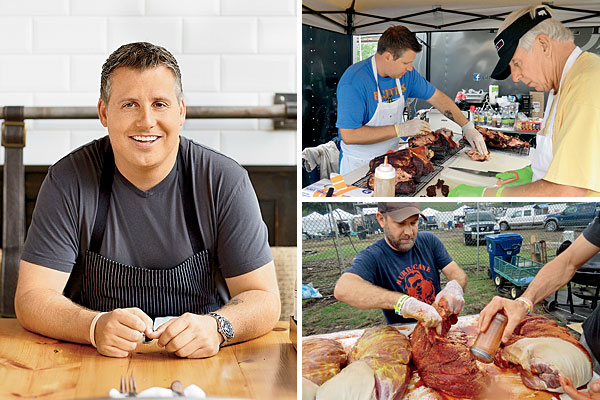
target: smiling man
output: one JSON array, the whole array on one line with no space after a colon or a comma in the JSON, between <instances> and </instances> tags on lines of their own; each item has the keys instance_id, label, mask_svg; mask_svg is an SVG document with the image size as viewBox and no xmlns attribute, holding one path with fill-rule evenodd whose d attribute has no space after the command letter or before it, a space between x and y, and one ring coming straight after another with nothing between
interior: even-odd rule
<instances>
[{"instance_id":1,"label":"smiling man","mask_svg":"<svg viewBox=\"0 0 600 400\"><path fill-rule=\"evenodd\" d=\"M439 239L430 232L418 232L418 225L420 210L418 203L404 202L378 203L377 221L384 230L384 238L376 242L359 253L352 265L339 279L334 290L334 296L339 300L361 309L382 309L388 324L413 322L417 320L423 321L428 326L440 326L441 317L431 304L437 303L442 298L447 299L450 310L456 314L460 313L464 305L463 291L467 283L467 277L463 270L452 259ZM440 282L440 270L449 281L442 291Z\"/></svg>"},{"instance_id":2,"label":"smiling man","mask_svg":"<svg viewBox=\"0 0 600 400\"><path fill-rule=\"evenodd\" d=\"M27 329L53 338L96 346L100 354L124 358L146 337L158 340L158 345L181 357L199 358L217 355L220 346L254 338L270 331L279 318L280 301L266 227L262 221L256 197L245 170L234 161L179 134L186 113L179 68L175 59L166 49L147 43L131 43L121 47L111 54L102 68L100 96L98 111L101 123L108 129L108 136L77 149L51 167L39 193L23 252L15 301L15 309L20 323ZM175 316L153 332L153 317Z\"/></svg>"},{"instance_id":3,"label":"smiling man","mask_svg":"<svg viewBox=\"0 0 600 400\"><path fill-rule=\"evenodd\" d=\"M600 147L600 100L597 95L600 90L600 57L592 53L584 52L575 45L572 32L551 15L550 9L544 6L532 6L515 11L508 16L500 27L494 43L500 59L491 75L493 79L504 80L511 75L514 82L520 81L537 90L549 92L542 128L537 134L535 152L530 166L517 171L519 180L512 180L508 187L488 188L460 185L448 194L455 197L492 196L600 196L600 159L597 152ZM515 177L514 173L510 172L498 177L504 180Z\"/></svg>"},{"instance_id":4,"label":"smiling man","mask_svg":"<svg viewBox=\"0 0 600 400\"><path fill-rule=\"evenodd\" d=\"M428 123L419 119L404 121L403 116L405 101L408 97L424 99L436 108L449 119L459 124L466 139L482 154L487 154L487 149L482 136L466 118L451 99L422 77L413 67L413 61L422 47L414 33L404 26L395 26L387 29L379 38L376 55L352 65L345 71L338 84L337 93L338 104L336 125L341 140L340 173L345 174L369 163L370 159L385 153L389 150L398 150L400 137L416 136L421 131L430 129Z\"/></svg>"}]
</instances>

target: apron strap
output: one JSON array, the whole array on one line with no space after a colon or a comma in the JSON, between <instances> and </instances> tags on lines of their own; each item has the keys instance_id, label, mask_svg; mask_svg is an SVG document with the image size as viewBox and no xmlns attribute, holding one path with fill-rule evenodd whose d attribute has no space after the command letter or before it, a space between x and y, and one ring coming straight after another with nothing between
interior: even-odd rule
<instances>
[{"instance_id":1,"label":"apron strap","mask_svg":"<svg viewBox=\"0 0 600 400\"><path fill-rule=\"evenodd\" d=\"M98 205L91 237L89 245L89 250L98 254L104 237L110 204L115 165L112 147L109 142L108 147L105 152L98 197ZM184 165L183 148L180 142L178 153L177 163L179 188L183 204L184 216L189 237L193 252L195 254L205 249L195 206L193 194L193 180L191 174L191 168Z\"/></svg>"},{"instance_id":2,"label":"apron strap","mask_svg":"<svg viewBox=\"0 0 600 400\"><path fill-rule=\"evenodd\" d=\"M108 147L105 151L100 183L98 199L98 204L91 238L89 246L89 250L99 254L100 247L104 236L109 208L110 208L110 201L112 190L112 186L114 178L114 156L110 142L109 141Z\"/></svg>"},{"instance_id":3,"label":"apron strap","mask_svg":"<svg viewBox=\"0 0 600 400\"><path fill-rule=\"evenodd\" d=\"M191 166L184 165L183 148L180 143L178 154L178 163L177 161L179 189L182 199L184 215L187 229L193 251L193 255L205 249L198 220L193 194L194 186L194 181L191 172Z\"/></svg>"}]
</instances>

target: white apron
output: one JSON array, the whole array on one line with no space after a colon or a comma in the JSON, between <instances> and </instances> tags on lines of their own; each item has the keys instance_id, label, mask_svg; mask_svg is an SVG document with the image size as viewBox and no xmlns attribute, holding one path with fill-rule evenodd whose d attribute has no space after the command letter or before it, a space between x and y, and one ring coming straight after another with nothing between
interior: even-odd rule
<instances>
[{"instance_id":1,"label":"white apron","mask_svg":"<svg viewBox=\"0 0 600 400\"><path fill-rule=\"evenodd\" d=\"M553 128L556 110L563 84L564 78L577 59L582 54L582 50L577 46L568 58L563 70L557 95L555 97L553 88L549 94L540 131L536 134L536 149L531 164L533 175L532 182L542 179L546 174L553 159Z\"/></svg>"},{"instance_id":2,"label":"white apron","mask_svg":"<svg viewBox=\"0 0 600 400\"><path fill-rule=\"evenodd\" d=\"M370 144L347 144L341 141L342 157L340 168L340 174L344 175L356 169L365 164L375 157L383 154L390 150L398 150L399 139L396 137L382 142ZM378 92L378 105L374 114L366 126L388 126L401 123L403 122L403 112L405 104L405 100L403 96L399 79L395 79L400 97L391 103L383 102L381 93L378 84L378 77L376 64L374 56L371 56L371 62Z\"/></svg>"}]
</instances>

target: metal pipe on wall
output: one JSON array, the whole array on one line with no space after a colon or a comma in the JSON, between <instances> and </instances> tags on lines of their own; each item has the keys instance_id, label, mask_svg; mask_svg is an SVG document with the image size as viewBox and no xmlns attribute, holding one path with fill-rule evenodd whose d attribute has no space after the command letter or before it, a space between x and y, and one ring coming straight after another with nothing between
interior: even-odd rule
<instances>
[{"instance_id":1,"label":"metal pipe on wall","mask_svg":"<svg viewBox=\"0 0 600 400\"><path fill-rule=\"evenodd\" d=\"M241 107L219 106L188 106L186 112L188 118L200 119L207 118L261 118L270 119L274 118L297 119L297 109L295 103L287 103L285 104L276 104L269 106L247 106ZM98 118L98 112L96 107L24 107L23 114L25 119L93 119ZM4 107L0 107L0 120L5 118Z\"/></svg>"}]
</instances>

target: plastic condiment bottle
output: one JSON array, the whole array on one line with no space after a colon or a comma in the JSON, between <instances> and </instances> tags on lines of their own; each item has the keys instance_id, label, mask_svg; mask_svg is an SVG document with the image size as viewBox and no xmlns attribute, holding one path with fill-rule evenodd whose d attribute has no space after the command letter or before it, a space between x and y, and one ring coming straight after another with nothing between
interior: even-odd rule
<instances>
[{"instance_id":1,"label":"plastic condiment bottle","mask_svg":"<svg viewBox=\"0 0 600 400\"><path fill-rule=\"evenodd\" d=\"M374 197L395 197L395 184L396 172L394 167L387 162L387 156L385 156L384 163L379 165L375 170L374 181Z\"/></svg>"},{"instance_id":2,"label":"plastic condiment bottle","mask_svg":"<svg viewBox=\"0 0 600 400\"><path fill-rule=\"evenodd\" d=\"M480 332L477 337L474 344L470 349L472 355L480 361L486 363L491 363L499 347L504 329L508 321L507 317L503 314L497 313L491 322L488 328L485 332Z\"/></svg>"}]
</instances>

